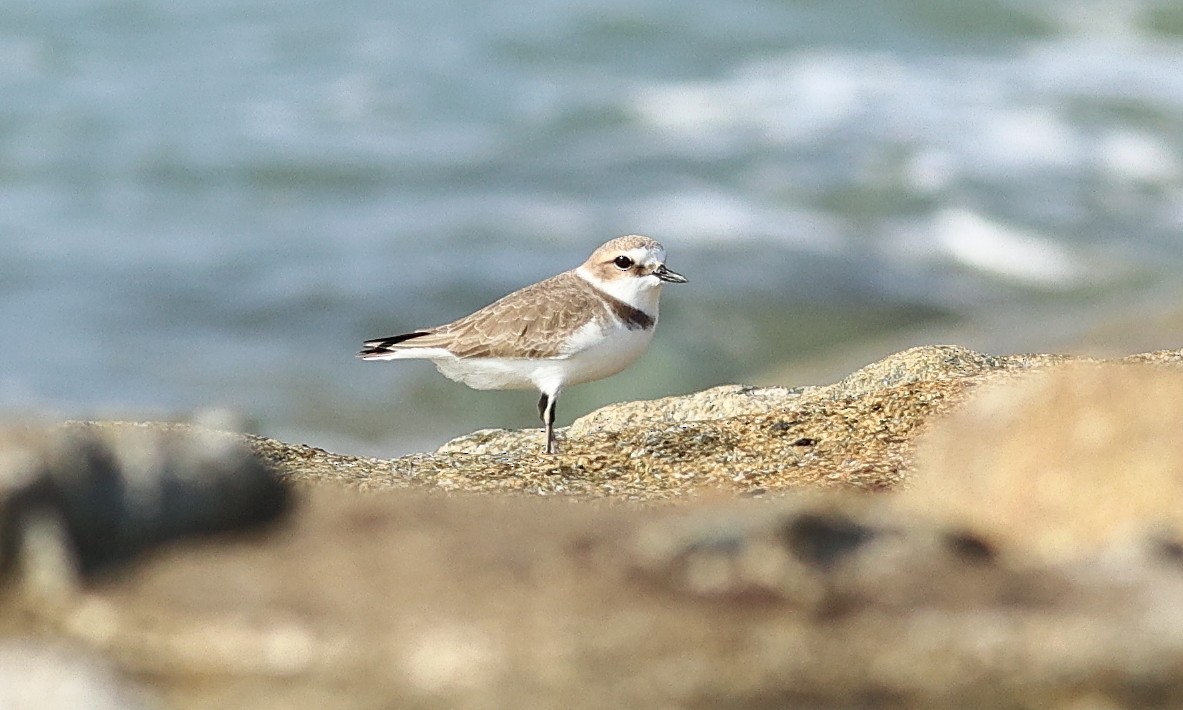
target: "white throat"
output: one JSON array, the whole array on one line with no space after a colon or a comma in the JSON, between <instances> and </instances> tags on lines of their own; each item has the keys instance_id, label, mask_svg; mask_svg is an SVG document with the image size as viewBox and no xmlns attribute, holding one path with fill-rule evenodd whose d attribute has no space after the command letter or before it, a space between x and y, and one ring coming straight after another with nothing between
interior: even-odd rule
<instances>
[{"instance_id":1,"label":"white throat","mask_svg":"<svg viewBox=\"0 0 1183 710\"><path fill-rule=\"evenodd\" d=\"M599 290L639 310L656 319L661 288L661 282L656 276L623 276L619 278L607 279L599 278L584 267L580 267L574 272Z\"/></svg>"}]
</instances>

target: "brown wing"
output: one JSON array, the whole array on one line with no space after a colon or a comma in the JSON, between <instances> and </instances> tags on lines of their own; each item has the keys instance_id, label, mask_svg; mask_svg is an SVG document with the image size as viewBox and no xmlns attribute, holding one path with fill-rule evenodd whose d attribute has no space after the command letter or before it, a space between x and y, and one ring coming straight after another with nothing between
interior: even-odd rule
<instances>
[{"instance_id":1,"label":"brown wing","mask_svg":"<svg viewBox=\"0 0 1183 710\"><path fill-rule=\"evenodd\" d=\"M555 334L570 332L581 326L589 312L599 314L605 307L592 286L573 272L569 271L524 288L454 322L428 330L427 334L405 343L405 347L443 347L460 358L481 357L520 357L543 358L560 356L561 339L556 339Z\"/></svg>"}]
</instances>

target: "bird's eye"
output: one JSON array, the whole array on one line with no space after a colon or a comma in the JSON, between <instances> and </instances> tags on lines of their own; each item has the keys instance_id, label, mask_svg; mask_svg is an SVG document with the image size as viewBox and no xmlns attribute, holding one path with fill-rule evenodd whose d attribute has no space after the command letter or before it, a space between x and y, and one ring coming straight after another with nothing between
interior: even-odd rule
<instances>
[{"instance_id":1,"label":"bird's eye","mask_svg":"<svg viewBox=\"0 0 1183 710\"><path fill-rule=\"evenodd\" d=\"M627 270L633 266L634 262L630 257L622 255L616 257L613 262L615 266L622 270Z\"/></svg>"}]
</instances>

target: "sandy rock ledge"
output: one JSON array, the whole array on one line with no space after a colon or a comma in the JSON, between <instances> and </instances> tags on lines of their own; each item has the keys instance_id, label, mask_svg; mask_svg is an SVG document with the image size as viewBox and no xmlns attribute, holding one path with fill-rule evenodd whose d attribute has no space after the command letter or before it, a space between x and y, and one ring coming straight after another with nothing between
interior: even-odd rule
<instances>
[{"instance_id":1,"label":"sandy rock ledge","mask_svg":"<svg viewBox=\"0 0 1183 710\"><path fill-rule=\"evenodd\" d=\"M955 404L980 383L1063 361L1063 356L1035 355L992 357L954 346L931 346L904 351L873 364L832 385L800 388L724 386L689 395L607 406L575 421L564 433L559 456L541 455L541 430L484 430L449 442L433 454L417 454L389 461L339 456L260 439L253 444L293 482L336 482L363 489L414 487L448 491L505 492L651 501L720 492L751 495L800 489L886 490L899 484L907 474L913 442L926 423Z\"/></svg>"}]
</instances>

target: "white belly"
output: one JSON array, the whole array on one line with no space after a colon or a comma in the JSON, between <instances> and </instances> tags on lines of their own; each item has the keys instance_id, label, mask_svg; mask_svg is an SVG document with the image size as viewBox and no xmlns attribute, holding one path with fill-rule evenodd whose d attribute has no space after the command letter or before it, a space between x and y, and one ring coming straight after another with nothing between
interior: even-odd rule
<instances>
[{"instance_id":1,"label":"white belly","mask_svg":"<svg viewBox=\"0 0 1183 710\"><path fill-rule=\"evenodd\" d=\"M607 337L588 329L578 334L572 342L574 352L566 356L537 360L506 358L471 358L467 359L443 358L433 360L438 370L446 376L476 389L535 389L553 394L567 385L596 380L618 373L634 362L646 349L653 335L653 328L633 330L613 329Z\"/></svg>"},{"instance_id":2,"label":"white belly","mask_svg":"<svg viewBox=\"0 0 1183 710\"><path fill-rule=\"evenodd\" d=\"M575 384L596 380L618 373L636 361L646 351L654 332L654 328L630 330L619 328L612 331L610 335L578 351L567 359L566 375L563 384Z\"/></svg>"},{"instance_id":3,"label":"white belly","mask_svg":"<svg viewBox=\"0 0 1183 710\"><path fill-rule=\"evenodd\" d=\"M541 361L505 358L478 358L460 359L454 358L432 360L438 370L448 378L480 390L526 389L535 388L533 376Z\"/></svg>"}]
</instances>

